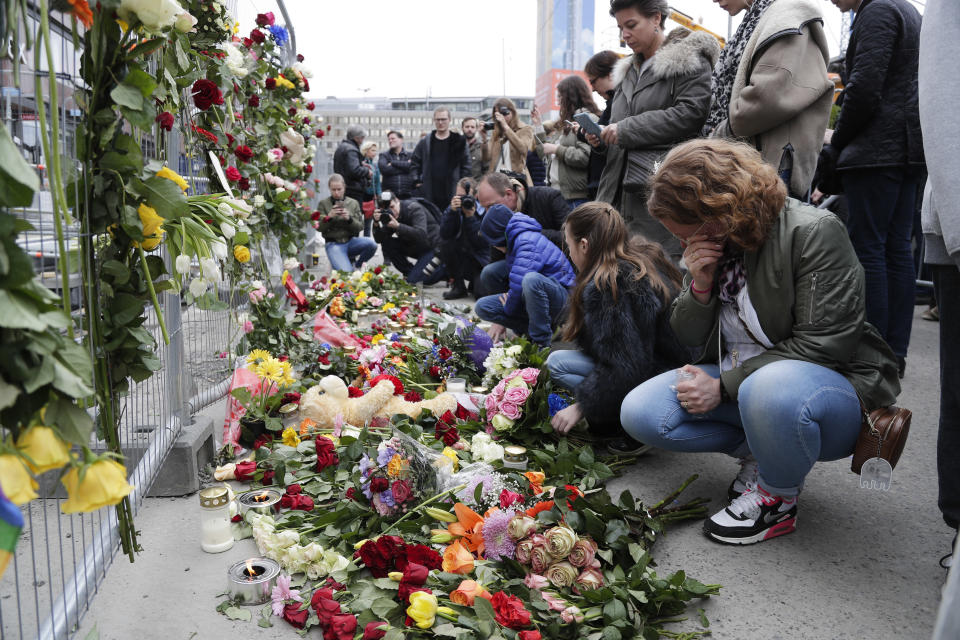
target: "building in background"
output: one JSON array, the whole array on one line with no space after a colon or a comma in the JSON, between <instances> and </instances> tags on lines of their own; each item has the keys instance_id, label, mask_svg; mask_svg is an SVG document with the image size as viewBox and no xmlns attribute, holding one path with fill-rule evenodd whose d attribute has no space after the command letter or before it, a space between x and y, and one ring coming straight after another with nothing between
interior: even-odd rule
<instances>
[{"instance_id":1,"label":"building in background","mask_svg":"<svg viewBox=\"0 0 960 640\"><path fill-rule=\"evenodd\" d=\"M559 116L559 105L556 99L556 86L564 77L576 74L586 78L583 72L584 65L594 52L594 0L538 0L537 11L536 104L546 120Z\"/></svg>"}]
</instances>

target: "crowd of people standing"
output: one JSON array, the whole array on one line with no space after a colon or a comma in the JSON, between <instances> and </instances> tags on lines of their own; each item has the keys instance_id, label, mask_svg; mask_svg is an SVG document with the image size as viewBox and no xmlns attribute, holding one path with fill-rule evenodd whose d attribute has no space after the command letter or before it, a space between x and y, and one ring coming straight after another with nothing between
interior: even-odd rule
<instances>
[{"instance_id":1,"label":"crowd of people standing","mask_svg":"<svg viewBox=\"0 0 960 640\"><path fill-rule=\"evenodd\" d=\"M957 124L946 116L952 103L931 89L937 57L960 46L960 9L942 1L925 21L907 0L831 0L839 10L856 12L842 70L843 94L836 98L821 3L814 0L712 0L743 21L724 48L707 32L665 28L670 10L665 0L611 0L609 8L632 55L603 51L558 85L559 119L545 122L535 107L528 125L508 98L499 98L485 118L466 118L454 132L448 108L434 111L434 128L409 153L396 130L377 159L359 127L351 127L336 153L330 200L319 223L332 260L367 260L371 245L346 238L347 230L359 236L364 210L385 257L413 282L450 282L447 299L472 295L495 340L510 330L550 347L558 329L567 348L553 350L547 364L555 381L573 391L577 401L552 418L555 431L564 434L583 422L615 452L636 452L652 446L680 451L720 451L736 458L741 468L730 486L730 505L707 520L703 531L719 542L749 544L795 531L798 498L813 463L851 455L864 412L894 403L905 371L915 293L914 240L924 182L923 225L941 321L940 505L948 526L960 523L960 480L951 459L960 447L960 361L956 297L960 284L960 224L950 167ZM814 205L827 194L843 194L846 219ZM931 148L940 164L925 181Z\"/></svg>"}]
</instances>

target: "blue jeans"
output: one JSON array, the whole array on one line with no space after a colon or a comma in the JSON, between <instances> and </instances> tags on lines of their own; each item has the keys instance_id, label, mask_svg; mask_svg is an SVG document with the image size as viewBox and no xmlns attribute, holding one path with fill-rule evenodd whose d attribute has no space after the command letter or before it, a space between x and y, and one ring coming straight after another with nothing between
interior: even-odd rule
<instances>
[{"instance_id":1,"label":"blue jeans","mask_svg":"<svg viewBox=\"0 0 960 640\"><path fill-rule=\"evenodd\" d=\"M577 207L589 201L587 198L576 198L572 199L566 199L566 202L571 206L571 211Z\"/></svg>"},{"instance_id":2,"label":"blue jeans","mask_svg":"<svg viewBox=\"0 0 960 640\"><path fill-rule=\"evenodd\" d=\"M849 209L847 224L850 239L864 270L866 319L877 328L897 356L906 357L912 325L916 276L911 243L915 204L918 188L918 178L914 173L903 169L888 168L843 171L842 178Z\"/></svg>"},{"instance_id":3,"label":"blue jeans","mask_svg":"<svg viewBox=\"0 0 960 640\"><path fill-rule=\"evenodd\" d=\"M575 392L584 379L595 367L594 360L577 349L552 351L545 362L550 373L551 379L558 385L568 390Z\"/></svg>"},{"instance_id":4,"label":"blue jeans","mask_svg":"<svg viewBox=\"0 0 960 640\"><path fill-rule=\"evenodd\" d=\"M621 406L621 421L624 428L635 439L667 450L701 452L719 452L742 457L751 451L759 463L760 484L771 493L788 497L797 495L806 475L817 460L836 460L852 454L860 430L861 418L859 400L851 384L840 373L816 364L792 360L783 360L766 365L747 377L739 388L738 402L723 403L707 414L691 414L682 408L670 386L676 382L676 372L671 370L648 380L629 393ZM719 368L715 365L700 365L710 376L719 377Z\"/></svg>"},{"instance_id":5,"label":"blue jeans","mask_svg":"<svg viewBox=\"0 0 960 640\"><path fill-rule=\"evenodd\" d=\"M936 298L940 314L940 414L937 447L937 460L939 487L938 505L947 524L956 529L960 523L960 469L957 462L960 457L960 269L952 265L929 265L932 271Z\"/></svg>"},{"instance_id":6,"label":"blue jeans","mask_svg":"<svg viewBox=\"0 0 960 640\"><path fill-rule=\"evenodd\" d=\"M357 236L344 243L335 243L327 242L324 249L333 270L351 272L374 256L377 250L377 243L371 238Z\"/></svg>"},{"instance_id":7,"label":"blue jeans","mask_svg":"<svg viewBox=\"0 0 960 640\"><path fill-rule=\"evenodd\" d=\"M527 334L532 341L542 346L549 346L552 339L552 322L561 312L566 302L568 293L567 289L552 278L536 272L528 272L522 279L522 305L519 315L507 315L500 300L500 294L491 295L480 298L475 305L475 313L483 320L503 325L519 334Z\"/></svg>"},{"instance_id":8,"label":"blue jeans","mask_svg":"<svg viewBox=\"0 0 960 640\"><path fill-rule=\"evenodd\" d=\"M477 296L486 296L506 292L509 288L509 267L505 259L487 264L481 271L475 291Z\"/></svg>"}]
</instances>

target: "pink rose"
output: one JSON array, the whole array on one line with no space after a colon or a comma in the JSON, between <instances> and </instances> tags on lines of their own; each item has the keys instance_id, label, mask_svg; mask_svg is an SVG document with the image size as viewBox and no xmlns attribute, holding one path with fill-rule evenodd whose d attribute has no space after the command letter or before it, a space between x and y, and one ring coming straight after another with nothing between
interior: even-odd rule
<instances>
[{"instance_id":1,"label":"pink rose","mask_svg":"<svg viewBox=\"0 0 960 640\"><path fill-rule=\"evenodd\" d=\"M497 406L497 401L493 394L488 394L485 399L485 406L488 418L491 418L498 413Z\"/></svg>"},{"instance_id":2,"label":"pink rose","mask_svg":"<svg viewBox=\"0 0 960 640\"><path fill-rule=\"evenodd\" d=\"M574 621L578 622L582 622L584 618L581 610L575 606L570 606L561 611L561 619L566 623L570 623Z\"/></svg>"},{"instance_id":3,"label":"pink rose","mask_svg":"<svg viewBox=\"0 0 960 640\"><path fill-rule=\"evenodd\" d=\"M531 393L528 388L520 387L513 387L508 389L504 392L503 401L520 406L524 404Z\"/></svg>"},{"instance_id":4,"label":"pink rose","mask_svg":"<svg viewBox=\"0 0 960 640\"><path fill-rule=\"evenodd\" d=\"M248 320L244 322L243 329L244 333L247 334L253 332L254 328L252 321Z\"/></svg>"},{"instance_id":5,"label":"pink rose","mask_svg":"<svg viewBox=\"0 0 960 640\"><path fill-rule=\"evenodd\" d=\"M538 378L540 371L539 369L528 367L520 370L520 375L525 382L530 385L535 384Z\"/></svg>"},{"instance_id":6,"label":"pink rose","mask_svg":"<svg viewBox=\"0 0 960 640\"><path fill-rule=\"evenodd\" d=\"M284 152L279 148L272 148L267 152L268 160L272 163L278 163L282 160L284 156Z\"/></svg>"},{"instance_id":7,"label":"pink rose","mask_svg":"<svg viewBox=\"0 0 960 640\"><path fill-rule=\"evenodd\" d=\"M555 595L550 592L542 591L541 595L547 603L551 610L558 611L563 611L568 607L568 603L564 600ZM547 579L538 575L545 580Z\"/></svg>"},{"instance_id":8,"label":"pink rose","mask_svg":"<svg viewBox=\"0 0 960 640\"><path fill-rule=\"evenodd\" d=\"M491 395L498 399L502 398L508 379L504 378L496 385L490 395Z\"/></svg>"},{"instance_id":9,"label":"pink rose","mask_svg":"<svg viewBox=\"0 0 960 640\"><path fill-rule=\"evenodd\" d=\"M546 588L549 584L549 580L542 575L530 573L525 576L524 583L528 588L540 590Z\"/></svg>"},{"instance_id":10,"label":"pink rose","mask_svg":"<svg viewBox=\"0 0 960 640\"><path fill-rule=\"evenodd\" d=\"M511 420L515 420L519 418L521 414L520 410L517 405L504 401L499 406L499 411L504 414L507 418Z\"/></svg>"}]
</instances>

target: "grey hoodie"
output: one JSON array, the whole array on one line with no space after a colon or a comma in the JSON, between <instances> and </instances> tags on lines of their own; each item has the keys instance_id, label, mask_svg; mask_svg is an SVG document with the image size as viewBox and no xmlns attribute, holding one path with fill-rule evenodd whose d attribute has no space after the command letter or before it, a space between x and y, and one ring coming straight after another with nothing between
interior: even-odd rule
<instances>
[{"instance_id":1,"label":"grey hoodie","mask_svg":"<svg viewBox=\"0 0 960 640\"><path fill-rule=\"evenodd\" d=\"M960 171L960 121L957 117L956 107L960 102L960 75L951 70L951 65L960 58L960 2L940 0L927 3L922 23L919 59L919 107L923 136L923 143L929 176L923 202L922 227L925 239L925 262L933 264L955 264L960 268Z\"/></svg>"}]
</instances>

